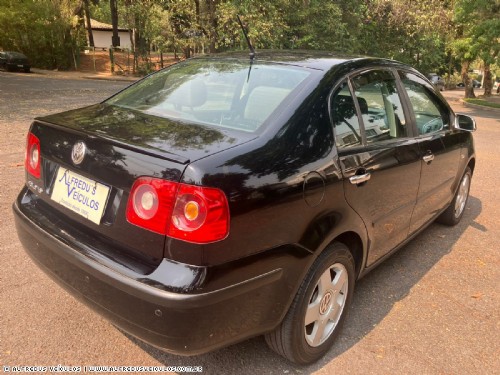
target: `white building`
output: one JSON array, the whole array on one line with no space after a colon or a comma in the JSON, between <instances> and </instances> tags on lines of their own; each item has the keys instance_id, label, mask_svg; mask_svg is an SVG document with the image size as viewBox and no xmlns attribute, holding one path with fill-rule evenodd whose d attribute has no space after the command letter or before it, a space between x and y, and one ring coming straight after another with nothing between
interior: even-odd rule
<instances>
[{"instance_id":1,"label":"white building","mask_svg":"<svg viewBox=\"0 0 500 375\"><path fill-rule=\"evenodd\" d=\"M104 23L92 19L90 20L94 40L94 44L96 48L109 48L112 44L112 25ZM130 35L128 29L118 27L118 35L120 39L120 48L131 48ZM88 33L87 38L88 40Z\"/></svg>"}]
</instances>

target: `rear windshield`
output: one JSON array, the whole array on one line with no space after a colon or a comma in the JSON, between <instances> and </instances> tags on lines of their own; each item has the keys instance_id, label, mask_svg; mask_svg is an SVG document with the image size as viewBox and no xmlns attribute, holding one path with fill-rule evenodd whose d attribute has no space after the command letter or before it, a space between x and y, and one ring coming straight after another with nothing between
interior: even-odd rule
<instances>
[{"instance_id":1,"label":"rear windshield","mask_svg":"<svg viewBox=\"0 0 500 375\"><path fill-rule=\"evenodd\" d=\"M205 60L190 60L154 74L109 99L106 103L166 118L241 130L249 132L255 132L286 98L309 76L310 72L305 69L291 66L236 62Z\"/></svg>"},{"instance_id":2,"label":"rear windshield","mask_svg":"<svg viewBox=\"0 0 500 375\"><path fill-rule=\"evenodd\" d=\"M26 59L26 56L20 53L16 52L7 52L6 54L11 58L22 59Z\"/></svg>"}]
</instances>

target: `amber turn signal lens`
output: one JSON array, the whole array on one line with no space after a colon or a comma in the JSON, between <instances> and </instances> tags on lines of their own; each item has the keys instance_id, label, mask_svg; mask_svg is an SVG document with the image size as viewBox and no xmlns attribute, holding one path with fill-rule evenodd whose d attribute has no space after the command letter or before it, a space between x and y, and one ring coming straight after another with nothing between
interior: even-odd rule
<instances>
[{"instance_id":1,"label":"amber turn signal lens","mask_svg":"<svg viewBox=\"0 0 500 375\"><path fill-rule=\"evenodd\" d=\"M187 202L184 208L184 214L186 218L187 219L191 221L195 220L198 217L199 213L199 206L196 202L192 201L188 201L190 202Z\"/></svg>"}]
</instances>

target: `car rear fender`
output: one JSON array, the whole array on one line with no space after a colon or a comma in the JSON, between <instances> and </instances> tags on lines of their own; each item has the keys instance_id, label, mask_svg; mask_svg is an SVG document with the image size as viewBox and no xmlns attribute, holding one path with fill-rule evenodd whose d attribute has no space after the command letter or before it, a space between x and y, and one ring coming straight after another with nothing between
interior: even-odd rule
<instances>
[{"instance_id":1,"label":"car rear fender","mask_svg":"<svg viewBox=\"0 0 500 375\"><path fill-rule=\"evenodd\" d=\"M313 249L315 259L332 243L337 241L345 244L350 250L356 262L356 271L357 275L364 268L366 261L369 241L366 227L360 216L353 210L349 207L345 207L336 211L332 211L316 218L311 224L301 241L301 245L309 249Z\"/></svg>"}]
</instances>

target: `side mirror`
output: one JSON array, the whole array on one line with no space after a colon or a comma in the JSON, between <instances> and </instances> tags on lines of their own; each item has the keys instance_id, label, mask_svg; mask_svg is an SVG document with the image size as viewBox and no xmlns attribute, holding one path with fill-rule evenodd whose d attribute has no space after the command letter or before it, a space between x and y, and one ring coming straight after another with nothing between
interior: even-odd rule
<instances>
[{"instance_id":1,"label":"side mirror","mask_svg":"<svg viewBox=\"0 0 500 375\"><path fill-rule=\"evenodd\" d=\"M476 124L475 120L471 117L467 115L463 114L456 114L455 121L455 128L466 131L472 132L476 130Z\"/></svg>"}]
</instances>

